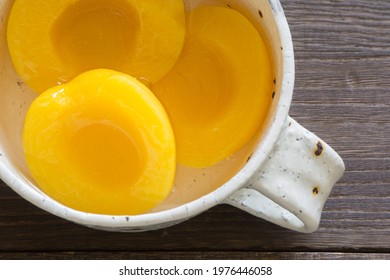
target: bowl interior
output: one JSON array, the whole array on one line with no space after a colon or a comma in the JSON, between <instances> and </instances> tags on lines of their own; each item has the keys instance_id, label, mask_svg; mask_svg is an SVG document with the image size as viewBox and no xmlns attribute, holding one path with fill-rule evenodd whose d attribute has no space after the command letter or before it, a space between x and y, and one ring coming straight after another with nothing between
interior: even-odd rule
<instances>
[{"instance_id":1,"label":"bowl interior","mask_svg":"<svg viewBox=\"0 0 390 280\"><path fill-rule=\"evenodd\" d=\"M24 157L22 143L22 133L25 115L32 101L37 97L37 93L32 91L15 72L8 51L6 36L7 19L14 0L0 2L0 16L1 20L0 33L0 153L0 174L3 179L9 174L13 174L18 182L11 182L6 180L11 187L25 198L35 204L37 200L31 198L31 194L46 198L39 190L27 167ZM258 145L269 131L272 120L277 112L279 95L276 94L269 111L267 120L257 134L244 148L228 159L212 167L200 169L178 166L178 170L174 188L167 200L151 211L153 212L170 209L198 199L215 190L227 182L245 166L248 160ZM276 93L280 92L282 77L282 55L280 49L280 42L272 8L267 1L252 1L232 0L228 1L208 0L184 0L186 9L190 9L200 4L214 4L232 7L242 12L256 27L263 37L267 38L267 42L273 57L275 67Z\"/></svg>"}]
</instances>

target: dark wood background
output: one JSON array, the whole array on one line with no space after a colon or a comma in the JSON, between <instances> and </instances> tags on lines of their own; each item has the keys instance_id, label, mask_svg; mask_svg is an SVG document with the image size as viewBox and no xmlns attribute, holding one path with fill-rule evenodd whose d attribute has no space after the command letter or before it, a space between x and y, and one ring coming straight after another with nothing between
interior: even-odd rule
<instances>
[{"instance_id":1,"label":"dark wood background","mask_svg":"<svg viewBox=\"0 0 390 280\"><path fill-rule=\"evenodd\" d=\"M280 228L229 206L218 206L182 224L156 231L141 233L111 233L84 228L51 215L33 206L22 199L0 181L0 258L17 259L27 258L132 259L179 259L183 258L208 259L390 259L390 54L390 0L372 1L281 0L289 22L295 47L296 65L296 80L295 93L290 115L330 144L345 159L346 173L335 187L325 207L319 230L313 234L301 234Z\"/></svg>"}]
</instances>

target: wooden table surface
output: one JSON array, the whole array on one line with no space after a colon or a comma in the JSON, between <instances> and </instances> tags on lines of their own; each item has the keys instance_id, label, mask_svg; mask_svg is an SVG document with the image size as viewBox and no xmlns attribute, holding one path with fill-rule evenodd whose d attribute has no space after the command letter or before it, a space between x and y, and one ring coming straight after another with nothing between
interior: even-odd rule
<instances>
[{"instance_id":1,"label":"wooden table surface","mask_svg":"<svg viewBox=\"0 0 390 280\"><path fill-rule=\"evenodd\" d=\"M291 29L295 47L296 65L296 84L290 115L333 147L345 159L346 173L335 187L325 207L319 230L313 234L303 234L285 230L230 206L225 205L216 207L188 221L166 229L141 233L114 233L92 230L69 222L49 214L26 202L0 181L0 258L17 259L25 258L136 259L258 259L390 259L390 53L390 0L327 1L281 0Z\"/></svg>"}]
</instances>

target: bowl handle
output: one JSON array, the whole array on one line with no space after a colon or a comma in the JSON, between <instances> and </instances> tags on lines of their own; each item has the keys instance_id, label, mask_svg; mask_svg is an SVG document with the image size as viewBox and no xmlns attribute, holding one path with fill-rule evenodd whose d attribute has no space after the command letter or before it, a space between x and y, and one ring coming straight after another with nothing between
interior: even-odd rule
<instances>
[{"instance_id":1,"label":"bowl handle","mask_svg":"<svg viewBox=\"0 0 390 280\"><path fill-rule=\"evenodd\" d=\"M341 177L345 169L344 163L338 154L328 145L311 132L300 125L290 117L288 117L278 140L266 163L258 169L256 173L244 188L240 189L227 199L225 203L232 205L249 213L283 227L300 232L310 233L318 229L323 207L334 185Z\"/></svg>"}]
</instances>

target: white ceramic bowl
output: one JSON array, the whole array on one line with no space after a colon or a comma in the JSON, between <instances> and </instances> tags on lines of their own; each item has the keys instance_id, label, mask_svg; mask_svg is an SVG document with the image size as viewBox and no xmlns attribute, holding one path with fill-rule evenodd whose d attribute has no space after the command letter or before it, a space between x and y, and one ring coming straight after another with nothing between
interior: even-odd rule
<instances>
[{"instance_id":1,"label":"white ceramic bowl","mask_svg":"<svg viewBox=\"0 0 390 280\"><path fill-rule=\"evenodd\" d=\"M257 216L287 228L303 232L314 232L318 227L322 209L333 186L343 173L344 165L341 159L328 145L313 134L304 129L288 116L294 83L294 64L293 47L288 25L281 6L278 0L241 0L213 1L185 0L187 10L203 2L222 4L237 9L247 16L262 35L268 38L275 65L276 90L272 106L264 126L256 139L227 161L210 168L199 170L180 167L174 190L167 200L151 212L134 216L116 216L85 213L66 207L42 193L28 171L23 154L21 135L25 114L36 95L23 82L14 71L8 52L6 38L6 24L10 9L14 1L0 0L0 31L0 178L10 187L22 197L37 206L55 215L84 226L113 231L141 231L162 228L184 221L216 205L226 203L237 207Z\"/></svg>"}]
</instances>

